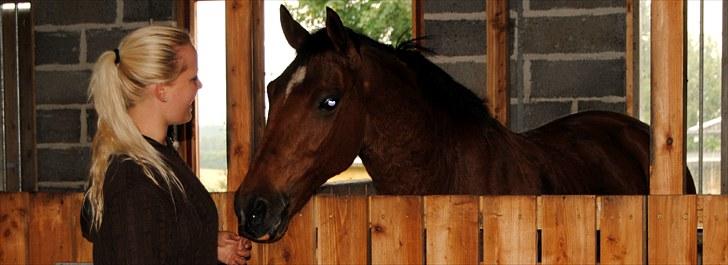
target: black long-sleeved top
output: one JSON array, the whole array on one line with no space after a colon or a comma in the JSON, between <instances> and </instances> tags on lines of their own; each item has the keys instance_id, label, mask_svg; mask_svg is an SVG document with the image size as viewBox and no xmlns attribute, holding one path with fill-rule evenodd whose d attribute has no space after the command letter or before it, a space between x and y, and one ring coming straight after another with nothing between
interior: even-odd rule
<instances>
[{"instance_id":1,"label":"black long-sleeved top","mask_svg":"<svg viewBox=\"0 0 728 265\"><path fill-rule=\"evenodd\" d=\"M104 212L101 226L98 231L89 231L88 216L81 218L83 233L86 238L93 242L93 252L94 264L217 264L216 249L217 245L218 221L217 210L210 195L173 148L171 144L163 145L149 138L145 138L159 152L178 178L185 190L184 196L177 188L172 188L173 200L167 187L160 181L161 187L157 186L145 176L141 166L124 156L117 156L112 158L105 177L104 192Z\"/></svg>"}]
</instances>

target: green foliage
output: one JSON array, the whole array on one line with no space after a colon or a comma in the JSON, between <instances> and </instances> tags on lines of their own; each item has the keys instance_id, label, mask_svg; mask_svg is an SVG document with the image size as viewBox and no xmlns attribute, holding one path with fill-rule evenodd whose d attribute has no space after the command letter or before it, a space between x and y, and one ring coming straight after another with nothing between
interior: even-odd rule
<instances>
[{"instance_id":1,"label":"green foliage","mask_svg":"<svg viewBox=\"0 0 728 265\"><path fill-rule=\"evenodd\" d=\"M394 45L412 38L411 15L411 0L299 0L297 5L286 2L285 5L291 12L295 19L310 31L316 29L323 28L325 24L325 7L330 7L341 17L343 24L357 32L368 36L381 42Z\"/></svg>"}]
</instances>

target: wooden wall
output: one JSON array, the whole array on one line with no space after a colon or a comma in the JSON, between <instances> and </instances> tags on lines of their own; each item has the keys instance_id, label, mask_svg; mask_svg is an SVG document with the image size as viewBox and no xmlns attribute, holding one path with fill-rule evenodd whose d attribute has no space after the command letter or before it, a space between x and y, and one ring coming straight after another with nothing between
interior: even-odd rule
<instances>
[{"instance_id":1,"label":"wooden wall","mask_svg":"<svg viewBox=\"0 0 728 265\"><path fill-rule=\"evenodd\" d=\"M402 196L338 196L320 195L312 199L302 211L293 218L285 238L273 244L254 244L252 264L332 264L336 263L359 264L519 264L539 262L543 264L640 264L644 262L680 264L696 263L699 257L707 264L728 263L728 196L662 195L638 196ZM59 262L91 262L91 244L82 238L78 220L82 193L0 193L0 264L51 264ZM212 194L219 210L221 230L236 231L237 221L232 209L234 192Z\"/></svg>"}]
</instances>

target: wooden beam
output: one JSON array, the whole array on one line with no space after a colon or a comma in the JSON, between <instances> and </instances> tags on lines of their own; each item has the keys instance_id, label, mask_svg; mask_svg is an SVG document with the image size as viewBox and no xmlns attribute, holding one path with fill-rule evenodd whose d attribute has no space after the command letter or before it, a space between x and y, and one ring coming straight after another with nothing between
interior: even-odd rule
<instances>
[{"instance_id":1,"label":"wooden beam","mask_svg":"<svg viewBox=\"0 0 728 265\"><path fill-rule=\"evenodd\" d=\"M684 180L686 169L685 157L686 111L686 57L685 40L686 32L685 21L686 1L653 1L651 11L652 15L651 34L651 71L652 75L651 84L651 153L650 176L650 194L683 194Z\"/></svg>"},{"instance_id":2,"label":"wooden beam","mask_svg":"<svg viewBox=\"0 0 728 265\"><path fill-rule=\"evenodd\" d=\"M6 180L6 191L20 191L21 187L21 176L19 132L19 108L17 99L18 97L17 54L16 49L17 45L16 26L16 8L9 10L2 10L2 58L2 65L3 77L2 82L4 101L3 112L4 110L4 151L5 153L4 168Z\"/></svg>"},{"instance_id":3,"label":"wooden beam","mask_svg":"<svg viewBox=\"0 0 728 265\"><path fill-rule=\"evenodd\" d=\"M17 25L18 31L18 78L19 80L20 144L21 175L22 191L37 191L37 162L36 139L36 117L35 113L36 99L36 91L34 83L34 52L35 48L33 30L33 17L30 9L18 9Z\"/></svg>"},{"instance_id":4,"label":"wooden beam","mask_svg":"<svg viewBox=\"0 0 728 265\"><path fill-rule=\"evenodd\" d=\"M248 171L251 159L253 140L253 90L252 86L254 78L252 65L254 53L253 49L254 29L254 6L253 1L245 0L228 0L226 4L226 23L227 77L227 110L228 176L227 191L235 191L243 180Z\"/></svg>"},{"instance_id":5,"label":"wooden beam","mask_svg":"<svg viewBox=\"0 0 728 265\"><path fill-rule=\"evenodd\" d=\"M175 126L175 130L176 138L179 144L178 152L182 158L190 167L196 176L200 177L199 164L199 151L197 123L198 119L198 104L196 100L193 109L193 117L192 121L182 125ZM194 37L195 37L194 5L196 1L194 0L180 0L175 3L176 13L176 18L177 27L187 30L193 39L193 43L195 43Z\"/></svg>"},{"instance_id":6,"label":"wooden beam","mask_svg":"<svg viewBox=\"0 0 728 265\"><path fill-rule=\"evenodd\" d=\"M722 86L721 93L722 106L728 105L728 3L723 3L722 23L723 27L722 36L723 40L722 51L722 66L721 75L722 79L721 86ZM721 194L728 194L728 147L725 146L728 144L728 122L721 122L721 143L723 143L723 147L721 147ZM726 117L728 120L728 107L721 107L721 117Z\"/></svg>"},{"instance_id":7,"label":"wooden beam","mask_svg":"<svg viewBox=\"0 0 728 265\"><path fill-rule=\"evenodd\" d=\"M509 19L508 0L486 0L487 34L487 78L487 106L491 115L503 125L508 127L508 113L510 104L508 87L509 75L508 22Z\"/></svg>"},{"instance_id":8,"label":"wooden beam","mask_svg":"<svg viewBox=\"0 0 728 265\"><path fill-rule=\"evenodd\" d=\"M635 49L638 31L635 28L635 21L640 21L636 19L639 14L638 9L639 3L634 0L625 0L626 8L626 19L625 42L625 98L626 114L632 117L637 117L637 111L635 110L637 105L635 99L639 99L636 83L636 80L639 80L635 70L639 62L634 60L637 58Z\"/></svg>"},{"instance_id":9,"label":"wooden beam","mask_svg":"<svg viewBox=\"0 0 728 265\"><path fill-rule=\"evenodd\" d=\"M424 13L423 0L412 0L412 34L414 39L424 36Z\"/></svg>"}]
</instances>

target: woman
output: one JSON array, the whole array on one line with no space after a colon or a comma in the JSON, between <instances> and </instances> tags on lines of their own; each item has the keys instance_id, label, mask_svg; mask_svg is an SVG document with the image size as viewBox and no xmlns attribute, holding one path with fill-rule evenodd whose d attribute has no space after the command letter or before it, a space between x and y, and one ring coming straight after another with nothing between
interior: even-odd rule
<instances>
[{"instance_id":1,"label":"woman","mask_svg":"<svg viewBox=\"0 0 728 265\"><path fill-rule=\"evenodd\" d=\"M188 34L173 27L159 26L148 26L132 32L123 39L118 48L101 54L94 67L89 87L89 94L98 115L98 129L93 140L89 187L83 212L82 224L84 236L94 243L93 254L94 264L215 264L219 261L228 264L245 264L250 256L250 242L230 232L218 232L218 217L214 203L207 191L176 152L167 136L168 126L190 122L192 107L197 91L203 86L197 77L197 55Z\"/></svg>"}]
</instances>

